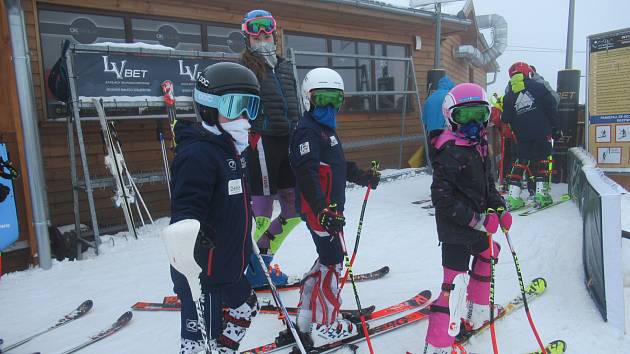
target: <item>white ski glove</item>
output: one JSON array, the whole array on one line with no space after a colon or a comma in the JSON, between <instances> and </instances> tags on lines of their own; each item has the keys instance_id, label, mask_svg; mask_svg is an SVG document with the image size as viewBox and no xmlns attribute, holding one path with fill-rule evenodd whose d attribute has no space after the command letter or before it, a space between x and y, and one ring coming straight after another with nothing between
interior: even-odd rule
<instances>
[{"instance_id":1,"label":"white ski glove","mask_svg":"<svg viewBox=\"0 0 630 354\"><path fill-rule=\"evenodd\" d=\"M194 302L201 298L201 287L199 277L202 269L195 260L194 253L195 245L200 228L200 222L194 219L185 219L170 225L163 229L161 233L161 237L165 245L170 264L179 272L185 276L189 284Z\"/></svg>"}]
</instances>

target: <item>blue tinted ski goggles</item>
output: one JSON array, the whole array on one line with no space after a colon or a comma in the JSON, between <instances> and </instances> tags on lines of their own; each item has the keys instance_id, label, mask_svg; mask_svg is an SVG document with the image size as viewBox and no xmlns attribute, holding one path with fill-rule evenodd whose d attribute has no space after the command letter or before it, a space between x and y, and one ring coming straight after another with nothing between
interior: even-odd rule
<instances>
[{"instance_id":1,"label":"blue tinted ski goggles","mask_svg":"<svg viewBox=\"0 0 630 354\"><path fill-rule=\"evenodd\" d=\"M260 97L256 95L240 93L234 93L226 94L221 96L205 93L195 89L194 92L194 101L205 106L217 109L222 116L229 119L235 119L240 117L244 112L250 120L255 120L259 111L260 101Z\"/></svg>"}]
</instances>

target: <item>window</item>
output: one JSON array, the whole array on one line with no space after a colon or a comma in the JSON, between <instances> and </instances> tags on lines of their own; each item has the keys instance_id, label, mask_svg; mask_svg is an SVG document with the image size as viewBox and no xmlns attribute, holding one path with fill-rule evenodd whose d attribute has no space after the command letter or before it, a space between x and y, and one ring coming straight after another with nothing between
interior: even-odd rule
<instances>
[{"instance_id":1,"label":"window","mask_svg":"<svg viewBox=\"0 0 630 354\"><path fill-rule=\"evenodd\" d=\"M406 76L406 63L401 61L362 59L343 57L330 57L302 55L297 55L296 62L298 73L298 79L300 83L307 72L316 67L329 67L337 71L343 78L346 92L377 91L400 91L404 89L403 81ZM387 56L402 58L408 56L407 46L353 40L349 39L317 37L287 33L284 38L286 51L284 55L289 56L289 48L299 51L309 51L342 54ZM402 106L403 95L372 96L368 95L353 94L346 97L343 110L356 112L376 110L383 111L400 110Z\"/></svg>"},{"instance_id":2,"label":"window","mask_svg":"<svg viewBox=\"0 0 630 354\"><path fill-rule=\"evenodd\" d=\"M208 51L213 52L228 52L240 53L245 50L245 39L240 30L237 26L232 27L226 26L221 26L207 25L207 33Z\"/></svg>"},{"instance_id":3,"label":"window","mask_svg":"<svg viewBox=\"0 0 630 354\"><path fill-rule=\"evenodd\" d=\"M299 35L286 35L284 41L285 48L287 48L286 54L287 58L289 54L289 48L300 51L323 52L328 52L327 40L323 38ZM316 67L328 66L328 61L327 57L321 56L316 56L300 55L295 58L297 66L298 76L298 81L300 85L307 72Z\"/></svg>"},{"instance_id":4,"label":"window","mask_svg":"<svg viewBox=\"0 0 630 354\"><path fill-rule=\"evenodd\" d=\"M399 91L408 90L410 86L405 87L403 80L407 77L406 67L406 63L402 61L376 60L377 91ZM406 57L406 47L399 45L375 44L375 55L379 56L394 57L399 58ZM385 95L383 96L378 96L377 103L377 110L398 110L402 107L403 95Z\"/></svg>"},{"instance_id":5,"label":"window","mask_svg":"<svg viewBox=\"0 0 630 354\"><path fill-rule=\"evenodd\" d=\"M49 118L57 118L67 116L67 107L54 99L47 86L47 78L52 67L58 59L60 55L62 41L66 39L74 43L88 44L104 42L125 42L125 29L123 17L97 15L80 13L39 10L39 24L44 72L44 80L46 87L46 104Z\"/></svg>"},{"instance_id":6,"label":"window","mask_svg":"<svg viewBox=\"0 0 630 354\"><path fill-rule=\"evenodd\" d=\"M182 50L241 53L245 48L244 38L237 24L215 25L217 24L191 23L149 18L137 18L127 14L108 14L98 15L72 9L66 10L61 8L42 5L38 11L43 63L46 101L48 118L52 119L61 118L67 116L67 107L53 98L47 86L47 78L52 67L58 59L60 55L62 41L67 38L72 43L89 44L107 42L123 43L129 41L164 45L178 50Z\"/></svg>"},{"instance_id":7,"label":"window","mask_svg":"<svg viewBox=\"0 0 630 354\"><path fill-rule=\"evenodd\" d=\"M180 50L187 50L198 51L202 50L201 31L201 25L175 22L170 22L142 19L131 19L132 31L132 37L134 42L140 42L152 44L158 44Z\"/></svg>"}]
</instances>

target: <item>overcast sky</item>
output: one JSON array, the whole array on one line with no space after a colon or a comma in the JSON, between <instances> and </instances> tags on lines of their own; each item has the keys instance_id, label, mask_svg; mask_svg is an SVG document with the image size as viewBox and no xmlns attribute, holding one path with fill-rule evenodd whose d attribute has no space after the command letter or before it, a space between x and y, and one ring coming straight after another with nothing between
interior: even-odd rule
<instances>
[{"instance_id":1,"label":"overcast sky","mask_svg":"<svg viewBox=\"0 0 630 354\"><path fill-rule=\"evenodd\" d=\"M565 68L565 54L569 0L473 0L477 15L498 14L504 17L508 24L508 48L497 60L501 68L496 83L488 87L488 92L503 92L508 79L507 70L513 62L522 60L536 66L537 70L549 81L552 87L556 87L557 71ZM580 103L584 103L586 64L586 37L590 35L630 27L630 0L575 0L575 16L573 68L581 70L582 78L580 90ZM385 0L392 4L408 6L409 0ZM466 2L461 0L459 9Z\"/></svg>"}]
</instances>

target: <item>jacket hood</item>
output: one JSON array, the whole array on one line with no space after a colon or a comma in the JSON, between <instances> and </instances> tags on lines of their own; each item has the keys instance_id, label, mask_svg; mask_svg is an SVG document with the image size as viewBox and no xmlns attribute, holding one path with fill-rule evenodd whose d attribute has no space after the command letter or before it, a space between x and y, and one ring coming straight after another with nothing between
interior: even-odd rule
<instances>
[{"instance_id":1,"label":"jacket hood","mask_svg":"<svg viewBox=\"0 0 630 354\"><path fill-rule=\"evenodd\" d=\"M455 85L453 81L447 76L443 76L438 82L438 90L443 90L450 91Z\"/></svg>"}]
</instances>

